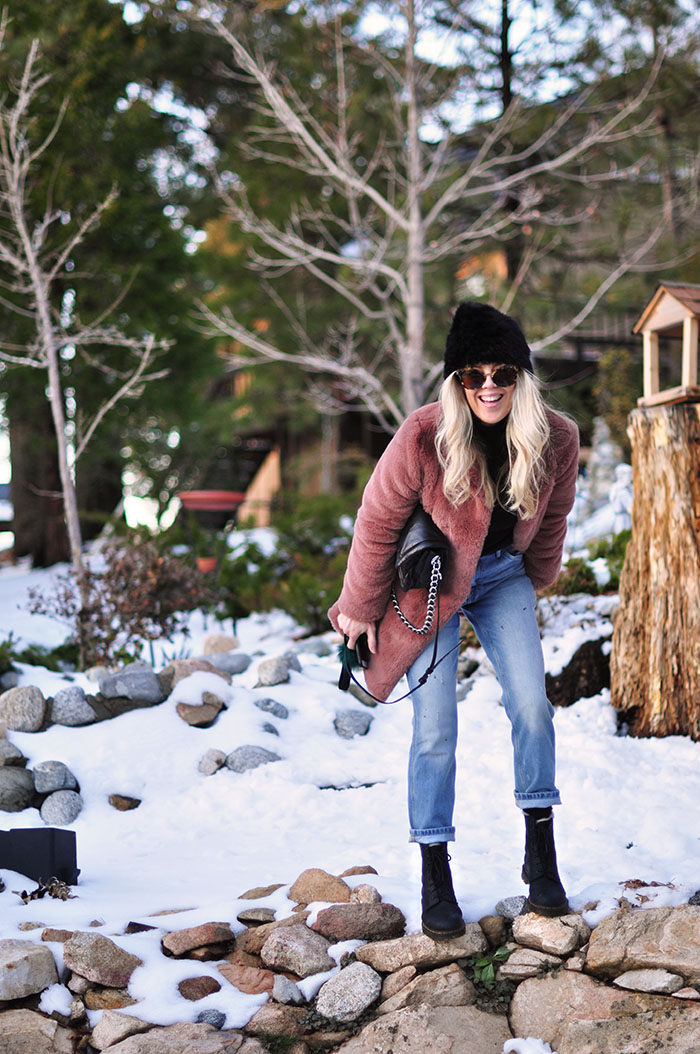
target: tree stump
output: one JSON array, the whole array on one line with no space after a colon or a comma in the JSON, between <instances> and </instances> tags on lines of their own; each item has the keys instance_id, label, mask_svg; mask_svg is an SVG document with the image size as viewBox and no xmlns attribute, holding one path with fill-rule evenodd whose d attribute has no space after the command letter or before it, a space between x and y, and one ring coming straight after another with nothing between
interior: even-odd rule
<instances>
[{"instance_id":1,"label":"tree stump","mask_svg":"<svg viewBox=\"0 0 700 1054\"><path fill-rule=\"evenodd\" d=\"M621 712L631 734L638 736L688 735L700 740L700 403L682 403L634 410L629 417L628 433L631 439L634 480L632 536L627 549L620 585L620 605L615 622L611 659L611 702Z\"/></svg>"}]
</instances>

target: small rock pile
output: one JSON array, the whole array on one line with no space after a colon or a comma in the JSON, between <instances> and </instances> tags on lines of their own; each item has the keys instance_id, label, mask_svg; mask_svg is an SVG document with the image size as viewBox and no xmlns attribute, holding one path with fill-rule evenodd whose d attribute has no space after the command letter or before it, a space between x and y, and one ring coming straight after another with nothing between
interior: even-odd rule
<instances>
[{"instance_id":1,"label":"small rock pile","mask_svg":"<svg viewBox=\"0 0 700 1054\"><path fill-rule=\"evenodd\" d=\"M178 983L183 1004L193 1004L191 1019L163 1028L123 1012L138 1005L128 985L142 958L119 947L118 935L43 928L40 943L29 940L0 940L0 1053L73 1054L106 1050L111 1054L247 1054L284 1050L292 1054L388 1054L401 1036L401 1054L422 1054L434 1048L442 1054L502 1054L504 1042L514 1037L540 1037L560 1054L619 1054L624 1051L684 1054L700 1048L700 908L696 904L635 910L628 904L602 921L592 932L579 913L551 919L529 914L509 916L522 905L522 898L510 898L496 907L503 912L469 924L463 937L438 943L421 933L405 934L405 919L398 908L383 901L368 877L377 873L369 866L357 866L337 877L315 867L300 874L286 892L295 907L281 920L263 901L281 888L280 884L248 890L241 897L252 905L237 915L238 931L227 920L176 930L161 929L160 946L164 956L216 965L217 976L194 974ZM211 1001L228 984L247 994L268 994L268 998L242 1029L225 1029L225 1016ZM61 982L72 996L68 1012L41 1013L41 992ZM313 999L304 998L302 980L329 973ZM131 922L124 932L137 935L160 927L155 915L149 924ZM353 942L338 966L328 950L343 942ZM94 1028L90 1027L87 1010L104 1011ZM196 1004L205 998L208 1007L197 1012ZM328 904L312 914L308 905ZM497 966L491 979L484 967Z\"/></svg>"},{"instance_id":2,"label":"small rock pile","mask_svg":"<svg viewBox=\"0 0 700 1054\"><path fill-rule=\"evenodd\" d=\"M7 737L7 731L40 732L53 725L78 727L106 720L135 709L159 705L166 700L181 681L198 671L215 674L229 687L234 676L245 672L254 660L238 650L237 638L223 634L212 634L205 639L202 656L171 661L159 672L146 662L134 662L116 672L100 667L87 673L97 683L97 691L91 695L78 685L69 685L47 700L38 686L14 684L18 676L11 671L0 678L0 738L0 812L18 812L35 806L48 826L67 826L75 821L83 808L77 777L59 760L42 761L29 771L27 758ZM281 759L278 753L256 745L243 744L230 751L208 749L200 761L199 772L208 777L224 767L238 774ZM198 704L178 702L175 709L180 718L193 728L211 728L227 705L215 691L204 690ZM256 688L267 688L290 681L290 671L302 672L297 652L291 651L258 663ZM374 718L364 709L338 709L333 720L337 735L346 739L367 734ZM289 709L271 697L256 698L252 704L269 717L279 721L289 719ZM139 807L141 801L116 791L107 797L113 808L123 811ZM321 639L305 643L319 655L330 652L327 643ZM277 726L270 720L261 727L270 734L279 735ZM370 699L360 690L356 692L358 700L366 703Z\"/></svg>"}]
</instances>

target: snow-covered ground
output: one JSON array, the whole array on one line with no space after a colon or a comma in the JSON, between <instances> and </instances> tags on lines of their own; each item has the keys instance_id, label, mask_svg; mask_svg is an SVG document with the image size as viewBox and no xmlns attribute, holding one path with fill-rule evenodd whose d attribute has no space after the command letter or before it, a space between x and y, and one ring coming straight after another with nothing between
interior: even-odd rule
<instances>
[{"instance_id":1,"label":"snow-covered ground","mask_svg":"<svg viewBox=\"0 0 700 1054\"><path fill-rule=\"evenodd\" d=\"M98 932L122 935L125 925L168 908L180 913L157 918L158 930L115 938L119 944L144 960L130 984L137 1016L160 1024L189 1019L208 1005L226 1011L228 1028L242 1025L267 997L244 995L225 982L220 992L194 1005L178 996L177 982L196 973L217 975L214 964L164 959L159 950L161 932L212 920L229 921L237 931L236 913L251 903L236 899L250 887L280 882L285 886L265 901L283 915L291 908L285 891L303 869L316 866L336 874L356 864L371 864L379 873L371 882L406 914L409 932L420 929L419 853L407 840L405 777L410 734L410 701L374 707L369 734L349 740L338 737L332 723L338 709L366 710L349 695L338 693L334 634L327 634L332 653L326 657L300 652L301 671L276 688L255 689L257 662L295 648L299 630L286 615L253 616L237 624L241 649L255 657L252 666L228 687L212 674L198 673L181 683L163 704L83 728L52 727L40 734L7 733L32 764L48 760L64 761L77 777L85 807L75 823L80 873L75 899L23 902L11 891L31 888L24 876L2 870L6 890L0 896L0 936L39 940L41 930L18 931L21 922L36 921L64 928L84 928L98 922ZM561 873L572 904L592 925L614 909L622 895L653 905L682 903L700 884L700 745L682 737L642 740L621 736L606 692L557 711L558 781L564 804L556 810L556 833ZM499 898L525 892L519 877L523 848L523 821L513 802L510 736L497 681L484 663L473 677L460 708L456 820L457 842L451 849L456 890L467 921L492 913ZM605 634L615 597L580 597L542 601L544 648L549 671L558 672L583 640ZM66 634L62 625L27 613L27 588L48 581L56 571L31 571L21 566L0 570L0 625L19 642L60 643ZM282 759L240 775L224 769L209 777L198 773L198 762L209 747L230 751L247 743L274 750ZM175 712L177 701L199 702L204 689L216 691L228 706L212 728L188 727ZM220 628L197 613L190 618L191 638L163 644L163 658L183 650L198 654L206 634ZM20 682L38 684L48 697L67 683L62 675L23 665ZM42 826L37 810L3 816L5 828ZM289 710L288 719L276 719L253 706L255 698L273 698ZM143 804L131 812L117 812L106 800L112 792L139 798ZM67 993L58 987L43 1005L61 1005ZM632 879L661 884L631 891L622 885ZM304 982L310 996L326 976ZM71 679L94 691L83 674ZM266 723L275 725L278 735L263 729Z\"/></svg>"}]
</instances>

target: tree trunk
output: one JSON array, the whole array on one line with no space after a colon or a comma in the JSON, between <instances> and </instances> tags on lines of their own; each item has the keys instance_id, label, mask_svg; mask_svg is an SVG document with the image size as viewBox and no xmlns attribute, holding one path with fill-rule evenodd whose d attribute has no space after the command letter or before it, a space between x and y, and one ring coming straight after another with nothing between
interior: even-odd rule
<instances>
[{"instance_id":1,"label":"tree trunk","mask_svg":"<svg viewBox=\"0 0 700 1054\"><path fill-rule=\"evenodd\" d=\"M629 418L634 484L632 531L621 578L619 611L615 623L611 660L611 701L626 721L631 734L638 736L682 734L700 740L700 404L683 403L634 410Z\"/></svg>"}]
</instances>

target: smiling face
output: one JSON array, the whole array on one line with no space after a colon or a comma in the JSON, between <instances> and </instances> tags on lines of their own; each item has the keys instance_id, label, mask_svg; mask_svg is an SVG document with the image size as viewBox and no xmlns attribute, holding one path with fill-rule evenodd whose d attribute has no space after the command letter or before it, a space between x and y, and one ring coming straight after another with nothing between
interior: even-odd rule
<instances>
[{"instance_id":1,"label":"smiling face","mask_svg":"<svg viewBox=\"0 0 700 1054\"><path fill-rule=\"evenodd\" d=\"M515 388L515 384L505 387L499 387L494 384L491 375L499 364L489 363L485 364L479 363L476 368L482 371L486 376L485 382L481 388L472 390L463 389L469 406L476 417L486 424L495 424L503 420L509 413L512 407Z\"/></svg>"}]
</instances>

